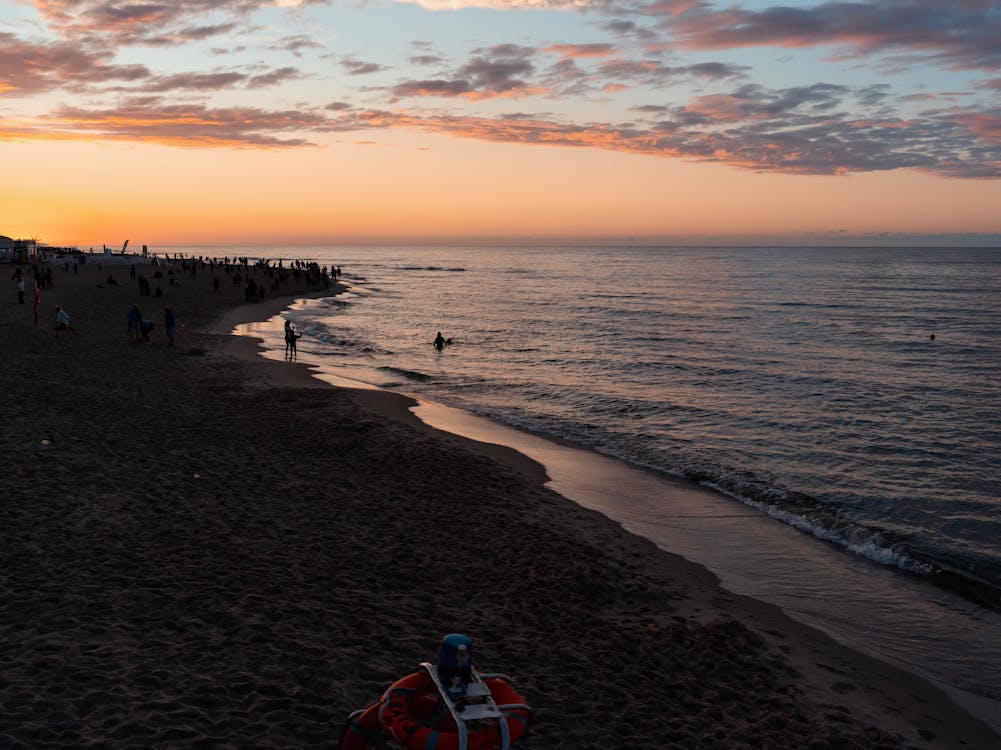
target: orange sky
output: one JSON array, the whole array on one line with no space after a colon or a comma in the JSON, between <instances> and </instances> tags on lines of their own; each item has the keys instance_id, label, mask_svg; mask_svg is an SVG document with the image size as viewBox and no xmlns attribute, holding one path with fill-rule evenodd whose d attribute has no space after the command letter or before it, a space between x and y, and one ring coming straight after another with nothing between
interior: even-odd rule
<instances>
[{"instance_id":1,"label":"orange sky","mask_svg":"<svg viewBox=\"0 0 1001 750\"><path fill-rule=\"evenodd\" d=\"M1001 184L993 181L950 180L906 171L834 177L750 173L728 167L593 150L459 141L443 136L408 138L389 132L374 144L336 143L319 149L282 151L180 149L141 144L122 146L82 142L0 143L9 173L20 177L0 185L4 234L37 237L50 244L119 245L125 239L148 245L400 242L486 240L555 240L591 237L679 242L749 241L781 234L816 242L837 242L841 233L907 232L936 233L999 232L996 207L1001 205Z\"/></svg>"}]
</instances>

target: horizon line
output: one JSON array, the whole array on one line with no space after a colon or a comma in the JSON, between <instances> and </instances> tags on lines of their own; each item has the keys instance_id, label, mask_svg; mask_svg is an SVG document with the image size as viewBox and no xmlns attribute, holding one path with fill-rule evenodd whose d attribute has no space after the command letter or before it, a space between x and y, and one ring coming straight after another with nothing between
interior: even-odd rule
<instances>
[{"instance_id":1,"label":"horizon line","mask_svg":"<svg viewBox=\"0 0 1001 750\"><path fill-rule=\"evenodd\" d=\"M619 246L628 247L912 247L1001 247L1001 232L887 232L861 233L806 232L802 233L759 233L656 235L507 235L416 235L388 236L382 235L330 238L304 237L300 238L256 237L169 239L165 241L133 240L126 232L111 242L64 242L45 240L38 235L21 237L33 240L41 247L74 248L81 250L107 247L113 253L120 253L124 243L132 250L146 246L153 252L156 248L219 247L396 247L408 245L424 247L572 247L576 246L599 247ZM0 237L12 239L1 232Z\"/></svg>"}]
</instances>

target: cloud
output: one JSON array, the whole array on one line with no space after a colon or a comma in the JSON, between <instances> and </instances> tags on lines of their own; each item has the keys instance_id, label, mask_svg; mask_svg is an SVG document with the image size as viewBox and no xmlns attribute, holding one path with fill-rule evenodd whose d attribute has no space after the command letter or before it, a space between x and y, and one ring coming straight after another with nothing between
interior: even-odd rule
<instances>
[{"instance_id":1,"label":"cloud","mask_svg":"<svg viewBox=\"0 0 1001 750\"><path fill-rule=\"evenodd\" d=\"M891 94L891 87L886 84L874 84L857 89L855 93L857 99L863 106L872 108L883 105Z\"/></svg>"},{"instance_id":2,"label":"cloud","mask_svg":"<svg viewBox=\"0 0 1001 750\"><path fill-rule=\"evenodd\" d=\"M655 115L662 117L667 115L670 109L667 105L640 105L631 108L631 110L642 114Z\"/></svg>"},{"instance_id":3,"label":"cloud","mask_svg":"<svg viewBox=\"0 0 1001 750\"><path fill-rule=\"evenodd\" d=\"M960 108L947 115L957 127L973 134L986 143L995 146L1001 146L1001 110L990 112L965 111Z\"/></svg>"},{"instance_id":4,"label":"cloud","mask_svg":"<svg viewBox=\"0 0 1001 750\"><path fill-rule=\"evenodd\" d=\"M264 88L302 77L300 71L294 67L284 67L260 73L252 74L235 70L207 72L185 72L167 75L154 75L144 68L141 75L136 75L126 79L134 85L102 86L99 91L109 93L136 92L140 90L145 93L158 94L173 91L213 91L236 88L255 89ZM91 84L108 83L99 77L92 77Z\"/></svg>"},{"instance_id":5,"label":"cloud","mask_svg":"<svg viewBox=\"0 0 1001 750\"><path fill-rule=\"evenodd\" d=\"M718 81L745 77L746 67L714 62L669 67L657 59L626 59L610 57L617 53L614 45L606 43L555 43L543 48L504 44L473 50L467 61L456 69L443 72L439 77L402 80L390 90L395 98L422 97L432 96L458 98L474 101L496 98L519 98L533 96L567 98L584 96L596 92L610 94L639 85L660 87L676 81L698 79ZM559 56L556 61L540 69L539 63L547 60L552 55Z\"/></svg>"},{"instance_id":6,"label":"cloud","mask_svg":"<svg viewBox=\"0 0 1001 750\"><path fill-rule=\"evenodd\" d=\"M695 77L716 80L720 80L743 77L750 67L714 62L693 64L686 66L679 66L674 69L676 73L687 74Z\"/></svg>"},{"instance_id":7,"label":"cloud","mask_svg":"<svg viewBox=\"0 0 1001 750\"><path fill-rule=\"evenodd\" d=\"M985 80L975 84L976 88L999 91L1001 93L1001 77L997 77L991 79Z\"/></svg>"},{"instance_id":8,"label":"cloud","mask_svg":"<svg viewBox=\"0 0 1001 750\"><path fill-rule=\"evenodd\" d=\"M282 38L277 45L270 47L270 49L289 52L296 57L301 57L303 50L312 49L325 49L325 46L308 36L299 34L301 35L293 35Z\"/></svg>"},{"instance_id":9,"label":"cloud","mask_svg":"<svg viewBox=\"0 0 1001 750\"><path fill-rule=\"evenodd\" d=\"M112 39L116 46L143 44L161 45L176 44L202 39L232 31L236 25L230 20L215 24L191 25L213 15L228 19L246 20L253 12L265 7L322 4L328 0L298 0L293 3L281 0L145 0L30 0L52 30L64 38L78 40L98 35Z\"/></svg>"},{"instance_id":10,"label":"cloud","mask_svg":"<svg viewBox=\"0 0 1001 750\"><path fill-rule=\"evenodd\" d=\"M566 10L600 8L610 7L612 3L605 0L396 0L400 2L419 5L425 9L435 11L468 9L472 8L485 9L514 10Z\"/></svg>"},{"instance_id":11,"label":"cloud","mask_svg":"<svg viewBox=\"0 0 1001 750\"><path fill-rule=\"evenodd\" d=\"M166 76L159 76L153 77L144 82L142 88L144 92L157 93L180 90L215 90L229 88L243 82L248 78L245 74L234 72L218 72L214 73L183 73Z\"/></svg>"},{"instance_id":12,"label":"cloud","mask_svg":"<svg viewBox=\"0 0 1001 750\"><path fill-rule=\"evenodd\" d=\"M433 79L429 80L412 80L401 83L393 87L392 94L398 98L435 96L450 97L470 96L474 93L471 88L469 82L464 80L450 80Z\"/></svg>"},{"instance_id":13,"label":"cloud","mask_svg":"<svg viewBox=\"0 0 1001 750\"><path fill-rule=\"evenodd\" d=\"M568 122L549 116L515 113L497 117L446 115L416 111L361 110L341 101L311 109L273 111L249 107L215 108L190 104L170 104L154 96L134 99L108 109L65 107L28 123L0 122L0 139L85 139L141 141L188 147L291 148L315 145L308 134L367 131L377 129L409 129L495 142L598 149L716 163L759 172L829 175L914 168L944 176L966 178L1001 178L1001 108L952 107L928 110L908 119L876 116L863 118L847 115L840 106L860 93L847 87L822 84L777 90L745 85L728 94L700 96L683 105L643 105L632 110L648 119L646 123Z\"/></svg>"},{"instance_id":14,"label":"cloud","mask_svg":"<svg viewBox=\"0 0 1001 750\"><path fill-rule=\"evenodd\" d=\"M685 125L704 124L717 124L733 122L756 122L801 116L804 111L827 117L825 112L838 106L850 91L847 87L828 84L817 84L807 87L795 87L773 92L756 85L745 86L730 94L698 96L691 103L674 109L676 118Z\"/></svg>"},{"instance_id":15,"label":"cloud","mask_svg":"<svg viewBox=\"0 0 1001 750\"><path fill-rule=\"evenodd\" d=\"M614 19L603 24L603 28L616 34L625 35L633 33L642 28L633 21L621 19Z\"/></svg>"},{"instance_id":16,"label":"cloud","mask_svg":"<svg viewBox=\"0 0 1001 750\"><path fill-rule=\"evenodd\" d=\"M207 52L212 56L220 56L232 54L236 54L244 51L248 48L244 45L239 45L232 48L227 48L213 47Z\"/></svg>"},{"instance_id":17,"label":"cloud","mask_svg":"<svg viewBox=\"0 0 1001 750\"><path fill-rule=\"evenodd\" d=\"M842 101L859 93L844 87L820 84L776 91L752 86L743 87L732 94L700 97L683 106L647 105L636 110L655 119L646 125L603 123L573 123L532 115L500 117L456 116L371 110L347 112L338 125L343 128L406 128L495 142L603 149L669 158L714 162L752 171L797 174L831 175L913 168L945 176L964 178L1001 178L1001 110L954 109L929 111L911 119L884 117L860 119L837 110Z\"/></svg>"},{"instance_id":18,"label":"cloud","mask_svg":"<svg viewBox=\"0 0 1001 750\"><path fill-rule=\"evenodd\" d=\"M614 53L614 49L613 45L605 43L595 43L591 44L557 44L547 47L542 51L558 54L566 58L601 58L610 56Z\"/></svg>"},{"instance_id":19,"label":"cloud","mask_svg":"<svg viewBox=\"0 0 1001 750\"><path fill-rule=\"evenodd\" d=\"M602 28L616 35L623 37L634 37L640 41L646 43L651 43L659 37L656 32L632 20L620 19L613 19L602 24Z\"/></svg>"},{"instance_id":20,"label":"cloud","mask_svg":"<svg viewBox=\"0 0 1001 750\"><path fill-rule=\"evenodd\" d=\"M956 106L999 91L999 2L959 0L949 3L916 0L824 1L805 7L764 7L764 3L694 0L653 2L642 10L600 2L422 1L423 6L574 9L599 11L591 28L612 32L617 43L553 41L537 46L502 44L477 48L449 64L431 42L415 42L403 53L418 67L392 85L359 89L390 100L396 111L360 110L333 93L296 111L255 107L210 107L205 92L274 86L303 77L298 67L213 69L157 75L143 65L114 65L116 43L174 45L240 32L251 13L279 0L34 0L49 25L63 34L55 41L29 42L0 31L0 99L26 96L61 88L96 94L144 91L148 96L117 104L97 100L18 123L0 122L0 138L74 138L144 141L189 147L286 148L313 146L323 133L405 128L489 141L612 150L658 157L717 162L744 169L795 174L833 174L911 168L957 177L1001 177L1001 113L985 105ZM776 88L748 83L749 68L724 62L686 60L652 53L652 28L679 49L709 50L764 45L792 47L828 45L897 60L914 58L956 68L992 70L961 96L910 88L902 98L884 83L856 86L829 84ZM527 112L488 116L472 110L473 102L546 96L546 103L594 95L585 110L601 121ZM349 77L368 76L390 70L383 64L330 53ZM280 35L274 48L296 56L322 45L306 34ZM622 115L610 115L604 106L613 95L628 87L631 92ZM701 94L682 101L665 87L695 81ZM428 97L453 100L436 106L465 107L460 111L427 111ZM495 101L483 110L494 113L504 102Z\"/></svg>"},{"instance_id":21,"label":"cloud","mask_svg":"<svg viewBox=\"0 0 1001 750\"><path fill-rule=\"evenodd\" d=\"M199 105L169 104L155 97L145 97L126 102L117 107L105 109L89 109L77 107L62 107L33 123L16 125L9 123L0 125L0 139L99 140L115 140L138 141L185 147L272 148L291 148L316 145L303 137L304 133L332 130L329 118L321 112L296 110L272 111L250 107L214 108Z\"/></svg>"},{"instance_id":22,"label":"cloud","mask_svg":"<svg viewBox=\"0 0 1001 750\"><path fill-rule=\"evenodd\" d=\"M437 79L409 80L398 83L391 91L396 98L423 96L461 97L476 100L504 97L520 97L545 93L544 89L532 85L527 79L531 77L535 69L532 59L537 51L533 48L504 44L489 48L475 50L472 57L450 76Z\"/></svg>"},{"instance_id":23,"label":"cloud","mask_svg":"<svg viewBox=\"0 0 1001 750\"><path fill-rule=\"evenodd\" d=\"M247 88L263 88L273 86L286 81L301 78L302 76L301 72L295 67L287 66L281 68L249 77L247 84Z\"/></svg>"},{"instance_id":24,"label":"cloud","mask_svg":"<svg viewBox=\"0 0 1001 750\"><path fill-rule=\"evenodd\" d=\"M662 15L662 26L675 36L676 44L685 49L730 49L755 46L801 47L831 45L846 47L852 56L889 52L903 54L902 63L915 60L934 63L946 68L996 70L1001 63L1001 10L995 0L872 0L868 2L823 2L809 7L775 6L759 10L748 10L735 5L717 11L707 2L690 3L691 7L679 13L676 4L666 3L650 8L649 13Z\"/></svg>"},{"instance_id":25,"label":"cloud","mask_svg":"<svg viewBox=\"0 0 1001 750\"><path fill-rule=\"evenodd\" d=\"M340 65L352 76L362 75L366 75L390 69L380 64L361 61L350 58L345 58L340 61Z\"/></svg>"},{"instance_id":26,"label":"cloud","mask_svg":"<svg viewBox=\"0 0 1001 750\"><path fill-rule=\"evenodd\" d=\"M517 98L535 96L564 98L585 96L595 92L610 94L635 86L661 87L676 81L697 79L718 81L745 77L746 67L715 62L676 66L667 66L658 59L626 59L615 57L616 47L608 43L555 43L542 48L505 44L473 50L467 62L436 77L402 80L390 90L395 98L438 96L474 101L495 98ZM549 55L556 55L559 59L540 69L540 64Z\"/></svg>"},{"instance_id":27,"label":"cloud","mask_svg":"<svg viewBox=\"0 0 1001 750\"><path fill-rule=\"evenodd\" d=\"M472 58L458 70L459 77L471 79L473 88L492 94L505 94L526 88L526 83L518 77L531 75L534 69L532 57L535 53L535 49L504 43L482 51L480 55Z\"/></svg>"},{"instance_id":28,"label":"cloud","mask_svg":"<svg viewBox=\"0 0 1001 750\"><path fill-rule=\"evenodd\" d=\"M409 43L413 51L409 58L409 62L414 65L425 66L440 65L447 61L445 57L435 49L434 42L416 40Z\"/></svg>"},{"instance_id":29,"label":"cloud","mask_svg":"<svg viewBox=\"0 0 1001 750\"><path fill-rule=\"evenodd\" d=\"M603 62L599 68L600 75L611 81L620 83L624 81L636 85L644 85L654 87L661 87L672 82L697 78L712 80L734 79L744 77L748 67L712 62L678 66L668 66L657 60L647 59L614 59Z\"/></svg>"},{"instance_id":30,"label":"cloud","mask_svg":"<svg viewBox=\"0 0 1001 750\"><path fill-rule=\"evenodd\" d=\"M10 33L0 32L0 96L29 96L65 86L83 88L89 85L118 81L137 81L147 78L151 73L144 65L116 65L105 62L110 56L107 50L97 48L82 50L75 44L64 42L31 42L22 40Z\"/></svg>"},{"instance_id":31,"label":"cloud","mask_svg":"<svg viewBox=\"0 0 1001 750\"><path fill-rule=\"evenodd\" d=\"M414 55L409 58L409 62L415 65L426 66L439 65L444 62L444 58L433 54L424 54L420 55Z\"/></svg>"},{"instance_id":32,"label":"cloud","mask_svg":"<svg viewBox=\"0 0 1001 750\"><path fill-rule=\"evenodd\" d=\"M194 41L200 41L207 38L232 32L238 28L237 24L231 23L182 28L172 32L155 36L146 36L143 43L155 46L172 46Z\"/></svg>"}]
</instances>

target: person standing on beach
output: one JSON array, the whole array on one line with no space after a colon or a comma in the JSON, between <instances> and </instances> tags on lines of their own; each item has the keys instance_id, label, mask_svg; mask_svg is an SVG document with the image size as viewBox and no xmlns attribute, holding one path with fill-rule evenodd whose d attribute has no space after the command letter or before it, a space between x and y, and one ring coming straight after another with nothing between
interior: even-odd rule
<instances>
[{"instance_id":1,"label":"person standing on beach","mask_svg":"<svg viewBox=\"0 0 1001 750\"><path fill-rule=\"evenodd\" d=\"M168 341L168 346L174 346L175 315L171 307L164 307L164 323L166 334Z\"/></svg>"},{"instance_id":2,"label":"person standing on beach","mask_svg":"<svg viewBox=\"0 0 1001 750\"><path fill-rule=\"evenodd\" d=\"M141 340L142 336L141 327L143 318L140 309L134 304L128 312L127 317L128 324L127 329L128 337L131 342L137 342Z\"/></svg>"},{"instance_id":3,"label":"person standing on beach","mask_svg":"<svg viewBox=\"0 0 1001 750\"><path fill-rule=\"evenodd\" d=\"M290 322L286 320L286 330L285 334L286 348L286 358L290 361L297 359L297 340L302 337L302 334L297 333Z\"/></svg>"},{"instance_id":4,"label":"person standing on beach","mask_svg":"<svg viewBox=\"0 0 1001 750\"><path fill-rule=\"evenodd\" d=\"M40 286L36 283L33 294L34 320L35 325L39 324L38 323L38 312L40 304Z\"/></svg>"},{"instance_id":5,"label":"person standing on beach","mask_svg":"<svg viewBox=\"0 0 1001 750\"><path fill-rule=\"evenodd\" d=\"M19 304L24 304L25 282L23 276L18 276L15 286Z\"/></svg>"}]
</instances>

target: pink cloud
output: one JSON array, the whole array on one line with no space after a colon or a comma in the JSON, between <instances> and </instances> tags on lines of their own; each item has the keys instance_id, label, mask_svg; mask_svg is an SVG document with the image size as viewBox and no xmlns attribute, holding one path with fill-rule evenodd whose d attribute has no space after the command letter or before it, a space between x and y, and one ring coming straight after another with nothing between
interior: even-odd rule
<instances>
[{"instance_id":1,"label":"pink cloud","mask_svg":"<svg viewBox=\"0 0 1001 750\"><path fill-rule=\"evenodd\" d=\"M115 108L96 110L73 107L63 107L32 123L0 130L0 138L7 139L25 138L67 140L118 140L141 141L184 147L285 148L315 145L301 136L303 132L331 129L329 118L321 113L294 111L271 111L248 107L214 108L197 105L167 105L154 97L147 97Z\"/></svg>"},{"instance_id":2,"label":"pink cloud","mask_svg":"<svg viewBox=\"0 0 1001 750\"><path fill-rule=\"evenodd\" d=\"M557 44L547 47L543 51L560 55L565 58L579 59L580 58L601 58L611 56L615 50L614 46L610 44L600 43L595 44Z\"/></svg>"},{"instance_id":3,"label":"pink cloud","mask_svg":"<svg viewBox=\"0 0 1001 750\"><path fill-rule=\"evenodd\" d=\"M997 112L959 112L951 119L979 139L992 144L1001 144L1001 115Z\"/></svg>"},{"instance_id":4,"label":"pink cloud","mask_svg":"<svg viewBox=\"0 0 1001 750\"><path fill-rule=\"evenodd\" d=\"M354 108L343 102L298 110L269 110L247 107L216 108L190 104L169 104L156 97L143 97L104 110L67 106L29 122L0 124L0 140L36 138L142 141L183 147L292 148L315 146L317 135L378 130L406 129L493 142L575 148L593 148L658 157L722 163L742 169L797 174L843 174L913 168L944 175L969 178L1001 178L1001 111L977 108L932 110L906 120L884 116L852 118L838 106L843 99L872 92L827 85L776 90L744 85L732 94L700 97L682 106L642 106L634 110L646 123L570 122L547 116L514 113L506 116L452 115L405 109L390 111ZM872 99L875 111L881 111L878 97Z\"/></svg>"}]
</instances>

